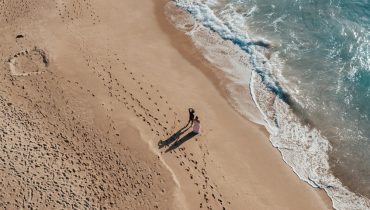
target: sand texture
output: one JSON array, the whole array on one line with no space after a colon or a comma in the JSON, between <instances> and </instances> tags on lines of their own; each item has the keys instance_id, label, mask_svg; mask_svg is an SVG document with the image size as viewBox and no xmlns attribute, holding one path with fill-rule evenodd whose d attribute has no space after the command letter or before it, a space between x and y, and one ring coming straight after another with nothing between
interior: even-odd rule
<instances>
[{"instance_id":1,"label":"sand texture","mask_svg":"<svg viewBox=\"0 0 370 210\"><path fill-rule=\"evenodd\" d=\"M163 9L166 1L130 0L0 0L0 78L0 209L227 209L330 209L330 203L326 196L301 181L281 159L280 155L270 144L264 129L249 122L232 109L212 78L212 67L206 63L185 35L175 29L166 19ZM189 129L182 129L187 122L188 107L193 107L200 118L203 133L194 136Z\"/></svg>"}]
</instances>

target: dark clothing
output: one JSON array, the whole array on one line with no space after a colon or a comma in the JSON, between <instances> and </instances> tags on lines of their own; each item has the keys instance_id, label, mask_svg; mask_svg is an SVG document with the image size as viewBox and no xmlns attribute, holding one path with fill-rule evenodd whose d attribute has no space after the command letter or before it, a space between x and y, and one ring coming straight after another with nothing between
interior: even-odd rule
<instances>
[{"instance_id":1,"label":"dark clothing","mask_svg":"<svg viewBox=\"0 0 370 210\"><path fill-rule=\"evenodd\" d=\"M186 126L190 125L188 124L193 125L193 122L195 117L194 113L196 112L191 108L189 110L189 118L188 122Z\"/></svg>"},{"instance_id":2,"label":"dark clothing","mask_svg":"<svg viewBox=\"0 0 370 210\"><path fill-rule=\"evenodd\" d=\"M194 113L195 112L190 112L189 110L189 122L190 120L193 121L195 116Z\"/></svg>"}]
</instances>

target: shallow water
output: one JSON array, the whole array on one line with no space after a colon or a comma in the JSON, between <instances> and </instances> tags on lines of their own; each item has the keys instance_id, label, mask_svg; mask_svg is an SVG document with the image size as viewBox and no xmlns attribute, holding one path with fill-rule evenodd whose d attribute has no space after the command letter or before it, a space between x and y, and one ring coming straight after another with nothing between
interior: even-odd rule
<instances>
[{"instance_id":1,"label":"shallow water","mask_svg":"<svg viewBox=\"0 0 370 210\"><path fill-rule=\"evenodd\" d=\"M277 50L280 58L284 61L284 66L280 69L281 75L277 80L282 81L284 88L300 106L300 110L304 116L315 125L330 142L334 148L330 154L330 162L334 171L344 183L348 185L351 189L368 197L370 196L370 160L370 151L370 132L369 127L370 107L368 103L370 96L370 73L369 69L370 55L370 5L369 1L352 1L348 0L336 1L279 1L279 4L273 5L271 1L262 1L241 1L235 4L243 8L257 7L256 12L248 18L249 31L256 37L261 36L278 44Z\"/></svg>"},{"instance_id":2,"label":"shallow water","mask_svg":"<svg viewBox=\"0 0 370 210\"><path fill-rule=\"evenodd\" d=\"M334 200L334 206L339 209L364 209L370 206L368 199L362 197L370 198L370 131L369 127L370 111L370 46L370 2L366 0L353 1L349 0L295 0L282 0L278 2L266 0L176 0L176 4L191 14L196 21L213 33L217 34L224 40L228 40L244 52L246 63L245 68L253 69L253 74L245 69L245 74L252 79L244 84L250 86L252 97L265 117L264 119L271 134L271 142L282 151L284 159L300 177L312 185L324 188ZM208 50L209 60L216 59L209 54L216 51ZM238 76L243 67L237 66ZM193 40L199 40L199 36L193 36Z\"/></svg>"}]
</instances>

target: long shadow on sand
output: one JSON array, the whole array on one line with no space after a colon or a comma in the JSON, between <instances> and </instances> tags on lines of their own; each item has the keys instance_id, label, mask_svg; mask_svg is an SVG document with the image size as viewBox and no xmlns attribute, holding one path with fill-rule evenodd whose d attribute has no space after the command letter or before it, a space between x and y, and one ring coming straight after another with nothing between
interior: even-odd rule
<instances>
[{"instance_id":1,"label":"long shadow on sand","mask_svg":"<svg viewBox=\"0 0 370 210\"><path fill-rule=\"evenodd\" d=\"M190 127L183 127L170 137L169 138L165 140L161 140L158 144L159 149L163 148L163 147L171 145L165 152L167 153L168 152L177 148L182 144L197 135L196 133L192 132L188 133L188 134L181 138L181 135L188 131ZM173 143L174 142L176 143Z\"/></svg>"},{"instance_id":2,"label":"long shadow on sand","mask_svg":"<svg viewBox=\"0 0 370 210\"><path fill-rule=\"evenodd\" d=\"M185 127L183 127L170 137L169 138L165 140L161 140L158 144L159 149L163 148L164 146L168 146L172 143L178 140L179 138L180 140L181 135L185 133L189 128Z\"/></svg>"},{"instance_id":3,"label":"long shadow on sand","mask_svg":"<svg viewBox=\"0 0 370 210\"><path fill-rule=\"evenodd\" d=\"M189 132L189 133L177 141L175 142L165 151L166 153L171 151L177 148L187 141L191 139L192 138L198 134L194 132Z\"/></svg>"}]
</instances>

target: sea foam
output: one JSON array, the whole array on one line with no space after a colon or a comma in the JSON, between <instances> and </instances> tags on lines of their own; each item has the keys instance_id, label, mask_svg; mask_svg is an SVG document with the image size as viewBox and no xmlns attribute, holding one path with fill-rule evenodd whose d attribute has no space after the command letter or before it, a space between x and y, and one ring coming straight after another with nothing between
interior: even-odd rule
<instances>
[{"instance_id":1,"label":"sea foam","mask_svg":"<svg viewBox=\"0 0 370 210\"><path fill-rule=\"evenodd\" d=\"M289 105L287 95L277 82L280 77L276 75L282 63L278 60L278 53L268 56L269 60L265 55L268 51L269 43L263 39L259 41L251 40L246 32L248 29L245 20L245 15L237 13L231 5L221 5L225 9L216 14L211 8L221 6L217 1L176 0L168 4L168 8L175 5L189 14L167 14L176 27L191 37L195 45L203 54L205 58L223 72L233 82L226 87L229 91L232 103L239 112L254 121L265 125L270 134L270 141L281 153L284 160L300 178L312 186L324 189L331 198L335 209L370 209L370 201L349 191L337 178L333 176L330 169L328 153L331 149L330 143L321 134L319 130L308 125L304 125ZM252 114L256 106L261 115ZM259 9L252 8L250 14ZM262 116L263 121L258 120ZM252 101L254 106L250 106Z\"/></svg>"}]
</instances>

